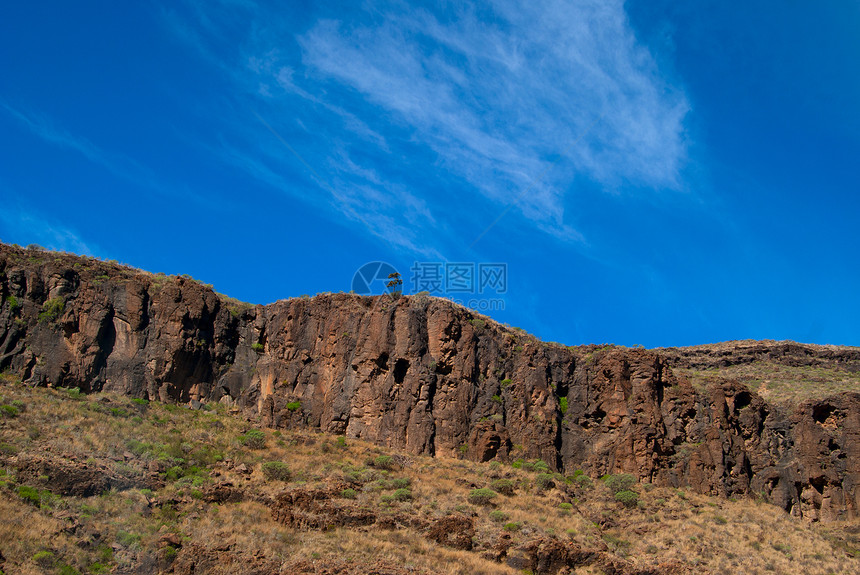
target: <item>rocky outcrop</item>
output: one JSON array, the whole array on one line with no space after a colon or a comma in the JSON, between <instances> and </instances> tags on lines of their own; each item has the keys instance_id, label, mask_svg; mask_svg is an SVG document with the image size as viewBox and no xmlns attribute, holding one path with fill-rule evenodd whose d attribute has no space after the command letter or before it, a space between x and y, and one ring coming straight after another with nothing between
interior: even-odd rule
<instances>
[{"instance_id":1,"label":"rocky outcrop","mask_svg":"<svg viewBox=\"0 0 860 575\"><path fill-rule=\"evenodd\" d=\"M679 348L675 347L655 349L674 367L697 369L712 369L763 362L794 367L822 367L832 369L840 369L854 373L860 372L860 348L844 346L803 344L790 341L766 341L742 340Z\"/></svg>"},{"instance_id":2,"label":"rocky outcrop","mask_svg":"<svg viewBox=\"0 0 860 575\"><path fill-rule=\"evenodd\" d=\"M860 499L860 394L845 394L788 408L770 405L738 382L721 381L697 392L686 379L674 376L670 364L680 356L627 348L568 347L544 343L439 298L405 296L397 300L337 293L282 301L266 306L250 306L224 298L191 278L160 276L89 258L2 246L0 250L0 369L10 369L31 385L78 387L85 392L105 390L199 407L204 402L218 402L259 415L268 426L281 427L307 426L372 441L410 453L466 457L477 460L543 459L552 469L568 474L579 468L593 476L628 471L643 480L724 495L761 494L796 515L813 519L857 518Z\"/></svg>"},{"instance_id":3,"label":"rocky outcrop","mask_svg":"<svg viewBox=\"0 0 860 575\"><path fill-rule=\"evenodd\" d=\"M688 566L675 562L669 562L653 567L640 568L625 561L610 553L591 549L585 549L571 542L564 542L554 538L542 538L530 541L520 547L507 560L508 565L518 569L542 575L555 575L561 572L569 574L568 568L576 568L587 567L596 568L598 572L617 575L687 575L691 573L708 574L702 569L694 570Z\"/></svg>"},{"instance_id":4,"label":"rocky outcrop","mask_svg":"<svg viewBox=\"0 0 860 575\"><path fill-rule=\"evenodd\" d=\"M40 457L30 457L22 455L15 457L0 457L0 462L8 468L15 469L18 480L29 485L49 488L58 495L87 497L101 494L111 489L122 490L133 488L160 488L164 484L157 474L140 472L130 476L121 476L102 466L74 461L57 457L48 458Z\"/></svg>"}]
</instances>

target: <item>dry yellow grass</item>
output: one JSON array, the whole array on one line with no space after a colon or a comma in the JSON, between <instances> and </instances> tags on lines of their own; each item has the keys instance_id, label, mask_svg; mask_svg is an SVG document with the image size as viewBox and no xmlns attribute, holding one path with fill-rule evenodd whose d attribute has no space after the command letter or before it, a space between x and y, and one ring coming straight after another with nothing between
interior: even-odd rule
<instances>
[{"instance_id":1,"label":"dry yellow grass","mask_svg":"<svg viewBox=\"0 0 860 575\"><path fill-rule=\"evenodd\" d=\"M87 573L138 565L148 555L163 560L166 552L158 540L166 533L175 533L185 541L225 547L288 565L300 560L385 561L427 572L457 575L520 572L481 557L481 552L492 546L507 523L516 544L540 537L557 537L613 554L643 568L672 560L712 573L860 573L857 536L860 524L812 524L794 520L778 508L751 500L730 501L667 488L637 485L639 504L629 509L616 502L608 488L595 479L590 490L555 476L557 487L543 491L536 486L537 473L498 464L480 464L454 459L411 456L407 465L389 470L371 468L367 462L394 453L361 441L340 439L308 431L277 432L263 430L265 448L249 449L241 441L253 423L221 411L195 411L163 404L142 405L123 397L101 394L76 399L65 390L27 389L11 377L0 377L0 404L22 406L17 416L0 418L0 452L6 463L0 483L0 546L6 559L6 573ZM324 532L292 530L274 521L266 502L288 486L325 487L347 476L360 477L363 487L356 488L355 503L378 512L434 519L454 511L474 518L476 551L459 551L439 546L414 529L339 528ZM22 501L12 461L16 454L60 458L130 477L139 477L153 464L166 484L153 493L139 488L86 497L56 497L40 508ZM497 496L490 507L470 504L469 494L473 487L487 487L501 477L516 484L515 496ZM244 502L209 504L199 497L209 485L226 480L247 493ZM285 462L292 472L289 483L265 478L261 464L271 461ZM39 566L33 556L42 551L53 553L53 567ZM412 500L396 501L392 496L398 486L410 489ZM597 573L594 568L579 568L575 573Z\"/></svg>"},{"instance_id":2,"label":"dry yellow grass","mask_svg":"<svg viewBox=\"0 0 860 575\"><path fill-rule=\"evenodd\" d=\"M736 379L755 391L767 402L784 405L794 405L807 400L820 400L842 392L860 392L860 373L835 367L788 366L766 361L758 361L753 363L739 364L715 369L698 369L672 368L676 374L687 377L693 385L701 389L706 387L709 383L723 379Z\"/></svg>"}]
</instances>

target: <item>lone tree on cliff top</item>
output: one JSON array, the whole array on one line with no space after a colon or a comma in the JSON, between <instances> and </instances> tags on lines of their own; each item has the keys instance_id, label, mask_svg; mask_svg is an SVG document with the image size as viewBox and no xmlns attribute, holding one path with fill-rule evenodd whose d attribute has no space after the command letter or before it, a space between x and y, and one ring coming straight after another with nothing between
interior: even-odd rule
<instances>
[{"instance_id":1,"label":"lone tree on cliff top","mask_svg":"<svg viewBox=\"0 0 860 575\"><path fill-rule=\"evenodd\" d=\"M386 285L391 291L391 295L395 298L398 298L402 293L402 283L401 275L397 272L393 272L388 275L389 280Z\"/></svg>"}]
</instances>

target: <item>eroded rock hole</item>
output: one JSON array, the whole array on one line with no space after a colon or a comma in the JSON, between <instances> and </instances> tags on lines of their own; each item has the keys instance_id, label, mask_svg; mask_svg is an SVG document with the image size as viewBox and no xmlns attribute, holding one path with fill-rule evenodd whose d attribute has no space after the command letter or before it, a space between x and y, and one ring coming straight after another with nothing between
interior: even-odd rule
<instances>
[{"instance_id":1,"label":"eroded rock hole","mask_svg":"<svg viewBox=\"0 0 860 575\"><path fill-rule=\"evenodd\" d=\"M834 407L828 404L814 406L812 412L813 419L817 422L823 424L832 414L834 410Z\"/></svg>"},{"instance_id":2,"label":"eroded rock hole","mask_svg":"<svg viewBox=\"0 0 860 575\"><path fill-rule=\"evenodd\" d=\"M395 362L394 371L394 379L397 384L402 383L409 368L410 364L408 360L400 358Z\"/></svg>"},{"instance_id":3,"label":"eroded rock hole","mask_svg":"<svg viewBox=\"0 0 860 575\"><path fill-rule=\"evenodd\" d=\"M387 364L389 358L388 354L383 352L376 360L377 365L381 370L386 371L388 370L388 362Z\"/></svg>"}]
</instances>

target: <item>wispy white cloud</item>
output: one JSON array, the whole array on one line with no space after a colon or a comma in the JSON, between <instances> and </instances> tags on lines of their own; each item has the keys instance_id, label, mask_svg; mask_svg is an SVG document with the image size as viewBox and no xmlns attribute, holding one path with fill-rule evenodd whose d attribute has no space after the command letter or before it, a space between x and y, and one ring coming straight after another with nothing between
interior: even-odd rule
<instances>
[{"instance_id":1,"label":"wispy white cloud","mask_svg":"<svg viewBox=\"0 0 860 575\"><path fill-rule=\"evenodd\" d=\"M440 226L455 194L464 211L495 202L500 212L512 204L534 227L563 240L587 244L565 206L576 180L582 177L615 192L630 184L637 188L678 189L688 147L683 121L690 108L684 93L665 79L647 50L638 43L620 0L542 0L525 4L508 0L497 0L488 4L459 3L444 10L417 9L398 1L378 3L371 8L344 10L334 17L308 19L301 29L267 5L201 9L199 2L191 2L197 22L190 25L170 11L170 27L229 77L237 88L236 105L258 111L307 158L303 167L273 139L266 139L242 117L232 125L242 142L223 153L260 180L303 199L308 187L296 184L296 179L321 187L336 213L367 224L372 233L406 249L431 250L425 238ZM228 29L235 33L237 9L248 19L232 43L240 47L224 58L224 37ZM421 149L428 162L420 178L399 172L402 157L412 168ZM456 231L467 245L483 227ZM435 198L430 191L457 187ZM481 213L488 223L497 213Z\"/></svg>"},{"instance_id":2,"label":"wispy white cloud","mask_svg":"<svg viewBox=\"0 0 860 575\"><path fill-rule=\"evenodd\" d=\"M441 254L428 244L419 240L425 227L435 222L425 201L411 193L404 186L384 182L374 171L355 165L345 152L335 156L327 173L332 173L333 180L323 177L284 140L284 148L259 150L255 153L249 153L226 142L220 142L220 149L212 151L253 177L283 192L298 196L307 203L332 210L363 226L374 236L398 248L430 258L442 259ZM307 173L287 175L278 171L284 169L285 156L292 154L305 166Z\"/></svg>"},{"instance_id":3,"label":"wispy white cloud","mask_svg":"<svg viewBox=\"0 0 860 575\"><path fill-rule=\"evenodd\" d=\"M494 2L490 11L467 5L454 17L443 21L430 11L393 8L369 24L356 25L330 20L319 22L299 39L309 71L359 90L367 99L414 128L452 170L468 178L485 196L498 201L511 200L511 190L524 189L547 165L555 154L567 153L572 169L612 188L629 180L641 186L676 187L686 152L683 119L689 108L683 93L675 92L662 80L648 52L637 44L620 0L592 2ZM520 204L526 216L546 224L563 225L562 198L571 171L561 168L542 186L537 186ZM602 118L590 136L572 149L567 148L595 118Z\"/></svg>"}]
</instances>

